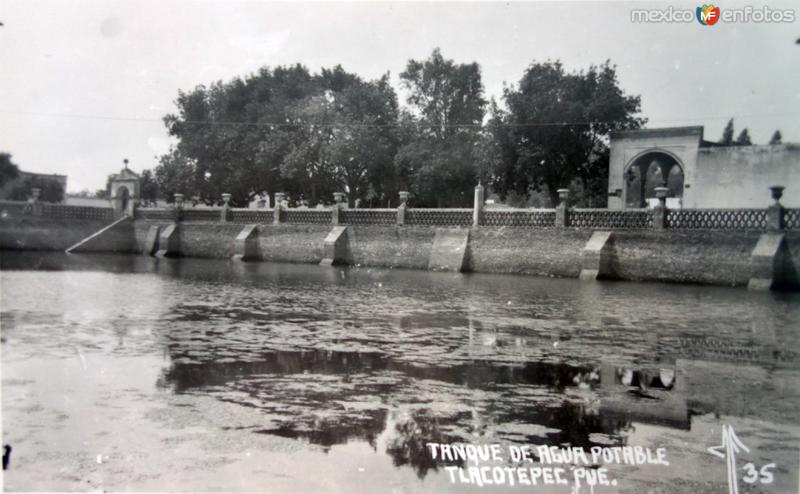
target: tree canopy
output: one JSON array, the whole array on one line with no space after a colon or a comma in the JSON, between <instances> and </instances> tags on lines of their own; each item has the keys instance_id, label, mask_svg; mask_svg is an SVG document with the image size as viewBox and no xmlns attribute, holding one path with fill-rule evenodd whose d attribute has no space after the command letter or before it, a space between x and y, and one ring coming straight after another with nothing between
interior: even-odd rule
<instances>
[{"instance_id":1,"label":"tree canopy","mask_svg":"<svg viewBox=\"0 0 800 494\"><path fill-rule=\"evenodd\" d=\"M19 176L19 170L17 165L12 162L12 155L4 152L0 152L0 187L13 180Z\"/></svg>"},{"instance_id":2,"label":"tree canopy","mask_svg":"<svg viewBox=\"0 0 800 494\"><path fill-rule=\"evenodd\" d=\"M368 190L378 194L391 187L391 160L396 147L393 128L397 115L397 99L386 75L377 81L366 81L338 66L313 75L302 64L289 67L264 68L254 75L180 93L176 103L180 111L164 118L171 135L179 139L178 145L162 158L155 174L161 192L169 196L179 188L207 203L217 202L222 192L231 192L234 204L246 204L256 193L284 191L312 202L330 200L331 192L345 188L353 197L366 198Z\"/></svg>"},{"instance_id":3,"label":"tree canopy","mask_svg":"<svg viewBox=\"0 0 800 494\"><path fill-rule=\"evenodd\" d=\"M30 198L31 192L33 188L40 188L40 200L47 202L59 202L63 201L65 191L59 181L51 177L35 175L23 174L12 160L12 155L5 152L0 152L0 187L9 184L7 193L8 197L12 200L24 201Z\"/></svg>"},{"instance_id":4,"label":"tree canopy","mask_svg":"<svg viewBox=\"0 0 800 494\"><path fill-rule=\"evenodd\" d=\"M524 197L541 190L554 197L556 189L580 182L585 193L605 197L609 131L641 127L639 96L626 95L618 83L615 67L608 62L578 72L567 72L559 62L534 63L528 67L517 85L505 88L501 104L485 99L480 65L476 63L457 63L435 49L425 60L410 60L399 76L406 103L401 107L388 75L369 81L338 66L312 73L303 65L264 67L254 74L178 92L177 111L163 118L168 130L178 141L149 176L148 197L155 194L170 200L176 191L209 204L219 203L221 192L231 193L233 205L245 205L259 193L287 192L292 201L302 200L310 205L331 201L333 191L346 191L350 201L374 206L396 204L398 190L409 190L416 206L469 206L473 188L481 179L502 196Z\"/></svg>"},{"instance_id":5,"label":"tree canopy","mask_svg":"<svg viewBox=\"0 0 800 494\"><path fill-rule=\"evenodd\" d=\"M478 145L482 136L482 123L487 102L484 98L480 67L476 63L458 64L443 57L438 48L425 61L409 60L405 71L400 74L401 82L409 94L407 99L408 109L403 113L400 123L402 144L395 157L395 163L400 182L413 193L415 204L433 206L455 206L468 205L471 200L471 191L477 181L478 171Z\"/></svg>"},{"instance_id":6,"label":"tree canopy","mask_svg":"<svg viewBox=\"0 0 800 494\"><path fill-rule=\"evenodd\" d=\"M517 85L505 89L503 97L507 107L505 111L494 105L488 127L492 133L497 147L498 157L494 164L492 186L503 198L512 191L525 197L532 191L546 190L553 205L557 203L557 188L567 188L578 179L584 187L603 195L608 168L608 140L610 131L639 128L646 120L635 116L640 110L640 97L625 94L619 86L615 67L608 62L598 66L590 66L588 70L568 73L559 61L533 64L528 67Z\"/></svg>"}]
</instances>

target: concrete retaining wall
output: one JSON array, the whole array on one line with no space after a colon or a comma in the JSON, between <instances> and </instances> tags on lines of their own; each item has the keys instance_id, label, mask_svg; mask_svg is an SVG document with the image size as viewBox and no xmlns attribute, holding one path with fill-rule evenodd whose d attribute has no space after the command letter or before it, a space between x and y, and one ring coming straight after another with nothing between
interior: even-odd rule
<instances>
[{"instance_id":1,"label":"concrete retaining wall","mask_svg":"<svg viewBox=\"0 0 800 494\"><path fill-rule=\"evenodd\" d=\"M93 220L64 220L29 216L0 218L0 249L63 251L107 226L111 221ZM119 225L106 232L101 238L94 239L82 248L81 252L116 252L127 253L139 251L135 242L135 227L134 222L127 222Z\"/></svg>"},{"instance_id":2,"label":"concrete retaining wall","mask_svg":"<svg viewBox=\"0 0 800 494\"><path fill-rule=\"evenodd\" d=\"M204 258L231 258L234 254L236 237L244 225L225 223L192 223L184 222L179 225L178 230L180 241L180 252L182 256Z\"/></svg>"},{"instance_id":3,"label":"concrete retaining wall","mask_svg":"<svg viewBox=\"0 0 800 494\"><path fill-rule=\"evenodd\" d=\"M145 249L147 236L150 226L157 225L163 228L170 224L170 222L163 221L159 222L155 221L137 221L134 222L134 233L135 251L138 253L142 253Z\"/></svg>"},{"instance_id":4,"label":"concrete retaining wall","mask_svg":"<svg viewBox=\"0 0 800 494\"><path fill-rule=\"evenodd\" d=\"M532 229L506 227L481 227L471 232L468 250L468 265L472 271L491 273L507 273L565 277L578 277L581 269L581 252L592 234L591 230Z\"/></svg>"},{"instance_id":5,"label":"concrete retaining wall","mask_svg":"<svg viewBox=\"0 0 800 494\"><path fill-rule=\"evenodd\" d=\"M758 232L730 232L710 231L657 233L644 231L616 231L615 236L612 269L617 278L627 280L658 281L726 285L731 286L747 285L750 274L750 257L759 237Z\"/></svg>"},{"instance_id":6,"label":"concrete retaining wall","mask_svg":"<svg viewBox=\"0 0 800 494\"><path fill-rule=\"evenodd\" d=\"M435 234L435 228L421 227L372 226L361 226L357 227L349 227L349 243L350 255L353 263L367 266L386 267L396 267L418 269L427 269Z\"/></svg>"},{"instance_id":7,"label":"concrete retaining wall","mask_svg":"<svg viewBox=\"0 0 800 494\"><path fill-rule=\"evenodd\" d=\"M309 263L318 263L324 258L324 241L332 227L328 225L260 225L258 240L260 255L264 261Z\"/></svg>"},{"instance_id":8,"label":"concrete retaining wall","mask_svg":"<svg viewBox=\"0 0 800 494\"><path fill-rule=\"evenodd\" d=\"M753 275L753 252L761 234L755 232L614 230L613 243L605 254L604 278L631 280L745 286ZM464 271L567 277L578 277L587 261L584 250L594 230L586 229L479 227L470 230L464 264ZM347 262L355 265L420 269L428 269L436 233L433 227L381 226L347 226ZM106 226L102 221L57 220L31 217L0 219L0 249L63 250ZM257 226L257 258L269 262L319 263L324 258L324 242L333 227L329 225L268 224ZM178 255L211 258L232 258L235 253L236 238L245 226L241 224L185 222L177 225ZM142 252L145 247L147 233L152 225L169 226L170 222L137 220L120 224L92 241L85 250L111 252ZM791 284L800 285L800 231L785 232L785 244L782 275Z\"/></svg>"}]
</instances>

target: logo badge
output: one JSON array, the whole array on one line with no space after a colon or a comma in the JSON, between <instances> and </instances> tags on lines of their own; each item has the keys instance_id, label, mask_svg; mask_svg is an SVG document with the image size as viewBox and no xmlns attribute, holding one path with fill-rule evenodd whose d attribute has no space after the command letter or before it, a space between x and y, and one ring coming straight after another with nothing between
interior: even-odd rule
<instances>
[{"instance_id":1,"label":"logo badge","mask_svg":"<svg viewBox=\"0 0 800 494\"><path fill-rule=\"evenodd\" d=\"M696 7L696 16L699 23L703 25L713 25L717 23L720 17L720 11L719 7L715 7L711 4L707 5L705 4L701 7Z\"/></svg>"}]
</instances>

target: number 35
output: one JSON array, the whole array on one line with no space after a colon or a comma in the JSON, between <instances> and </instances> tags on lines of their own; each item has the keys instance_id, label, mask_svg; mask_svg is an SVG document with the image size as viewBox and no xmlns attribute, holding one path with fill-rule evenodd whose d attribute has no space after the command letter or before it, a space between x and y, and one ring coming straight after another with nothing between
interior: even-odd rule
<instances>
[{"instance_id":1,"label":"number 35","mask_svg":"<svg viewBox=\"0 0 800 494\"><path fill-rule=\"evenodd\" d=\"M761 467L760 471L756 469L753 463L746 463L742 469L746 472L742 479L746 484L755 484L760 479L761 484L769 484L773 482L774 478L773 473L769 470L775 468L776 464L772 462Z\"/></svg>"}]
</instances>

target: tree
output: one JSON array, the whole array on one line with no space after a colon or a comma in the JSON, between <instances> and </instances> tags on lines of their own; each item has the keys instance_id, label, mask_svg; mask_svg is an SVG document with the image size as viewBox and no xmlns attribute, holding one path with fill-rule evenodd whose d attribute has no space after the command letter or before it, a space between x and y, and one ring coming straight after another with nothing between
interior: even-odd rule
<instances>
[{"instance_id":1,"label":"tree","mask_svg":"<svg viewBox=\"0 0 800 494\"><path fill-rule=\"evenodd\" d=\"M770 145L774 145L783 143L782 142L782 135L780 131L781 130L776 130L773 134L769 142Z\"/></svg>"},{"instance_id":2,"label":"tree","mask_svg":"<svg viewBox=\"0 0 800 494\"><path fill-rule=\"evenodd\" d=\"M591 66L585 71L566 73L560 61L530 64L516 86L505 88L503 98L507 108L504 112L495 106L488 126L499 149L500 157L492 168L492 187L504 199L511 191L526 198L531 192L546 190L553 205L558 203L557 188L567 188L577 180L581 181L583 190L592 190L604 197L606 192L598 190L607 179L608 163L608 140L610 131L639 128L646 120L635 116L640 110L640 96L627 96L619 86L615 67L607 61L599 66Z\"/></svg>"},{"instance_id":3,"label":"tree","mask_svg":"<svg viewBox=\"0 0 800 494\"><path fill-rule=\"evenodd\" d=\"M416 140L404 146L398 151L395 160L401 180L415 194L415 205L420 206L451 207L459 206L467 207L472 199L472 189L477 184L476 147L477 140L464 136L457 136L447 140L423 139Z\"/></svg>"},{"instance_id":4,"label":"tree","mask_svg":"<svg viewBox=\"0 0 800 494\"><path fill-rule=\"evenodd\" d=\"M740 132L735 142L736 145L752 145L752 144L747 127Z\"/></svg>"},{"instance_id":5,"label":"tree","mask_svg":"<svg viewBox=\"0 0 800 494\"><path fill-rule=\"evenodd\" d=\"M723 131L722 137L718 143L722 145L728 146L733 144L734 128L732 117L727 123Z\"/></svg>"},{"instance_id":6,"label":"tree","mask_svg":"<svg viewBox=\"0 0 800 494\"><path fill-rule=\"evenodd\" d=\"M40 193L39 199L44 202L58 203L63 201L64 197L64 188L58 180L46 177L33 175L27 175L19 183L15 184L9 194L11 199L21 201L27 200L30 196L33 188L40 188Z\"/></svg>"},{"instance_id":7,"label":"tree","mask_svg":"<svg viewBox=\"0 0 800 494\"><path fill-rule=\"evenodd\" d=\"M195 161L187 157L178 149L173 148L168 154L164 155L160 158L159 163L155 170L155 180L159 190L168 203L173 203L175 193L181 193L188 197L196 195L198 190L197 183L197 169Z\"/></svg>"},{"instance_id":8,"label":"tree","mask_svg":"<svg viewBox=\"0 0 800 494\"><path fill-rule=\"evenodd\" d=\"M283 178L291 180L294 185L293 189L298 192L300 197L315 204L322 198L328 197L337 189L331 164L326 153L327 148L335 131L336 119L336 108L324 95L310 97L292 106L290 122L296 126L288 136L292 143L291 149L280 161L280 173Z\"/></svg>"},{"instance_id":9,"label":"tree","mask_svg":"<svg viewBox=\"0 0 800 494\"><path fill-rule=\"evenodd\" d=\"M426 61L409 60L405 71L400 74L401 82L410 93L407 102L417 112L423 133L442 140L451 135L474 133L475 128L479 128L482 122L486 101L483 96L483 88L480 68L477 63L465 64L455 64L453 60L445 60L437 47Z\"/></svg>"},{"instance_id":10,"label":"tree","mask_svg":"<svg viewBox=\"0 0 800 494\"><path fill-rule=\"evenodd\" d=\"M62 202L64 197L64 191L63 187L59 181L52 177L22 174L19 170L18 166L12 161L12 155L5 152L0 152L0 186L10 184L8 193L9 199L22 201L26 200L30 197L32 188L40 188L40 200L47 202Z\"/></svg>"},{"instance_id":11,"label":"tree","mask_svg":"<svg viewBox=\"0 0 800 494\"><path fill-rule=\"evenodd\" d=\"M363 200L380 199L385 200L396 196L396 181L394 177L393 160L398 147L398 142L395 127L398 116L398 106L396 96L387 74L377 81L365 82L358 79L340 92L331 94L332 102L336 108L334 117L337 124L324 151L332 166L333 175L340 186L348 191L351 201L357 198Z\"/></svg>"},{"instance_id":12,"label":"tree","mask_svg":"<svg viewBox=\"0 0 800 494\"><path fill-rule=\"evenodd\" d=\"M417 205L453 206L470 204L471 199L471 189L477 183L480 153L481 128L487 102L484 98L480 67L477 63L457 64L452 60L445 59L437 47L426 61L409 60L405 71L400 74L401 83L409 93L407 100L410 110L402 115L400 122L400 135L403 143L394 160L400 184L414 192Z\"/></svg>"},{"instance_id":13,"label":"tree","mask_svg":"<svg viewBox=\"0 0 800 494\"><path fill-rule=\"evenodd\" d=\"M329 70L325 68L319 76L322 92L291 105L289 109L289 121L294 127L286 137L293 144L280 161L280 172L283 179L291 180L302 196L314 204L321 200L330 199L335 191L347 191L351 202L360 199L379 198L392 191L393 177L392 161L397 145L394 127L397 119L397 100L387 74L377 81L365 81L338 66Z\"/></svg>"},{"instance_id":14,"label":"tree","mask_svg":"<svg viewBox=\"0 0 800 494\"><path fill-rule=\"evenodd\" d=\"M12 155L4 152L0 152L0 187L15 179L19 176L19 170L17 165L12 162Z\"/></svg>"},{"instance_id":15,"label":"tree","mask_svg":"<svg viewBox=\"0 0 800 494\"><path fill-rule=\"evenodd\" d=\"M338 66L313 74L300 64L290 67L262 68L257 74L180 93L176 103L180 112L164 118L170 134L180 139L175 152L193 163L194 189L204 202L217 202L222 192L232 193L233 204L245 205L256 193L281 191L316 202L331 197L332 191L348 189L352 197L365 197L368 190L383 191L393 181L387 175L396 146L393 136L397 110L396 96L386 76L377 81L366 81ZM173 158L166 158L169 165L174 167Z\"/></svg>"},{"instance_id":16,"label":"tree","mask_svg":"<svg viewBox=\"0 0 800 494\"><path fill-rule=\"evenodd\" d=\"M284 190L291 193L298 192L297 181L283 179L280 172L281 161L297 144L296 134L300 129L290 119L293 104L320 92L320 83L300 64L291 67L263 68L245 79L236 78L226 83L216 82L209 87L199 86L188 92L181 91L176 102L178 113L167 115L164 120L170 134L178 138L177 155L166 160L171 163L174 157L192 161L194 179L192 195L198 195L205 203L216 203L223 192L231 193L233 205L245 205L258 192Z\"/></svg>"},{"instance_id":17,"label":"tree","mask_svg":"<svg viewBox=\"0 0 800 494\"><path fill-rule=\"evenodd\" d=\"M142 171L140 179L140 196L144 204L154 204L158 200L159 194L159 187L153 172L149 168Z\"/></svg>"}]
</instances>

